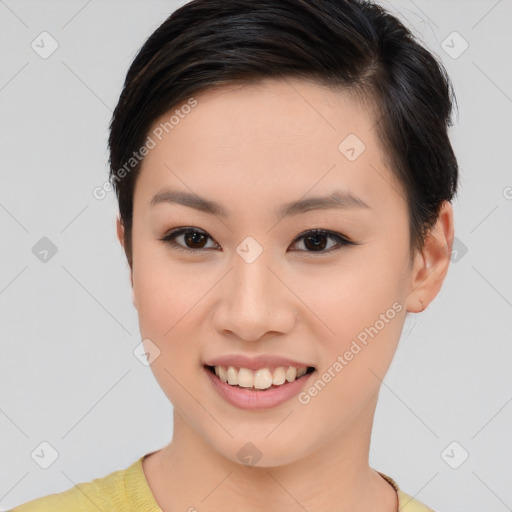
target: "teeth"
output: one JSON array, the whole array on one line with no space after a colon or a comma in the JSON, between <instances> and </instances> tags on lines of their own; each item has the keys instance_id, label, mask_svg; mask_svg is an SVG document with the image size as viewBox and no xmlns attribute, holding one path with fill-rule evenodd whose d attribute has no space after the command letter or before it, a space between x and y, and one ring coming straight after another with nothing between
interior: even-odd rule
<instances>
[{"instance_id":1,"label":"teeth","mask_svg":"<svg viewBox=\"0 0 512 512\"><path fill-rule=\"evenodd\" d=\"M257 370L254 374L254 387L257 389L266 389L272 386L273 382L273 377L268 368L267 368Z\"/></svg>"},{"instance_id":2,"label":"teeth","mask_svg":"<svg viewBox=\"0 0 512 512\"><path fill-rule=\"evenodd\" d=\"M215 373L223 383L227 383L233 386L239 386L245 388L253 388L262 390L270 388L272 385L277 386L284 384L286 382L292 382L301 377L307 373L307 367L298 368L291 366L287 368L283 367L276 367L273 372L267 367L255 371L245 368L238 368L231 366L226 367L222 366L214 366Z\"/></svg>"},{"instance_id":3,"label":"teeth","mask_svg":"<svg viewBox=\"0 0 512 512\"><path fill-rule=\"evenodd\" d=\"M241 368L238 373L238 380L237 384L241 387L253 387L253 383L254 379L253 377L253 373L250 369ZM232 367L228 368L231 369L236 373L236 369Z\"/></svg>"},{"instance_id":4,"label":"teeth","mask_svg":"<svg viewBox=\"0 0 512 512\"><path fill-rule=\"evenodd\" d=\"M227 371L227 381L230 385L234 385L238 384L238 373L234 367L230 366Z\"/></svg>"},{"instance_id":5,"label":"teeth","mask_svg":"<svg viewBox=\"0 0 512 512\"><path fill-rule=\"evenodd\" d=\"M307 372L307 368L303 367L304 368L300 368L297 370L297 374L296 377L298 378L306 374Z\"/></svg>"},{"instance_id":6,"label":"teeth","mask_svg":"<svg viewBox=\"0 0 512 512\"><path fill-rule=\"evenodd\" d=\"M286 379L289 383L290 382L294 381L297 375L297 369L293 367L289 367L286 371Z\"/></svg>"},{"instance_id":7,"label":"teeth","mask_svg":"<svg viewBox=\"0 0 512 512\"><path fill-rule=\"evenodd\" d=\"M285 368L283 367L277 367L273 373L272 382L275 385L280 385L284 383L286 379L286 375Z\"/></svg>"}]
</instances>

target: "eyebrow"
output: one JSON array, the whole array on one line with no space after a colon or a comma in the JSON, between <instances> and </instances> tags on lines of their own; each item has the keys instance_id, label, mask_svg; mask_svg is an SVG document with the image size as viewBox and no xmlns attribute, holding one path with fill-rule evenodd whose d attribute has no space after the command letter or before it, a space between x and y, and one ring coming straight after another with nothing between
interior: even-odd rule
<instances>
[{"instance_id":1,"label":"eyebrow","mask_svg":"<svg viewBox=\"0 0 512 512\"><path fill-rule=\"evenodd\" d=\"M326 196L317 196L286 203L279 208L276 212L276 216L280 219L289 216L299 215L314 210L358 208L364 208L371 209L369 205L360 198L350 193L341 190L337 190ZM163 203L180 204L207 213L213 214L225 218L229 216L228 212L221 204L189 192L169 189L164 189L155 194L149 203L150 207Z\"/></svg>"}]
</instances>

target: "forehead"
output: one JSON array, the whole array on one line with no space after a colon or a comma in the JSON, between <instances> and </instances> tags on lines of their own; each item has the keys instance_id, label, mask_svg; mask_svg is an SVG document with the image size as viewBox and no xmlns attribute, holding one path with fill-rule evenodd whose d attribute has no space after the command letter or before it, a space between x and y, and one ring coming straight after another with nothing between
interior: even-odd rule
<instances>
[{"instance_id":1,"label":"forehead","mask_svg":"<svg viewBox=\"0 0 512 512\"><path fill-rule=\"evenodd\" d=\"M338 142L351 131L371 144L374 134L375 116L369 102L351 92L329 88L309 81L288 78L284 79L268 79L249 84L230 84L207 90L196 96L197 106L180 122L181 130L173 128L177 145L181 133L186 138L189 134L186 129L194 130L196 146L206 149L213 148L216 152L234 150L235 141L240 149L261 149L261 145L279 151L286 151L286 147L282 147L282 141L311 144L324 149L338 149ZM157 126L165 122L169 117L168 113L160 117L153 125Z\"/></svg>"},{"instance_id":2,"label":"forehead","mask_svg":"<svg viewBox=\"0 0 512 512\"><path fill-rule=\"evenodd\" d=\"M144 159L137 185L148 200L147 195L167 184L202 195L222 197L229 191L235 191L240 200L266 199L283 202L284 194L291 199L304 196L310 190L315 193L327 192L341 186L370 201L396 200L398 186L385 163L385 154L377 135L375 115L371 107L354 94L302 80L288 78L284 80L267 80L251 84L231 84L211 89L194 96L195 107L181 110L178 104L154 122L149 133L155 140L156 145ZM174 123L168 123L174 112Z\"/></svg>"}]
</instances>

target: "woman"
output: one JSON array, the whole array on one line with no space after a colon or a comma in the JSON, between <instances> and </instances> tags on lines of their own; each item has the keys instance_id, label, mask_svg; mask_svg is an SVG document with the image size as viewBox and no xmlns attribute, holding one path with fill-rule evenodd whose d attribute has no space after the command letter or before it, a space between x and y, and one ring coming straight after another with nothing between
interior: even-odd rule
<instances>
[{"instance_id":1,"label":"woman","mask_svg":"<svg viewBox=\"0 0 512 512\"><path fill-rule=\"evenodd\" d=\"M415 512L432 510L402 491L390 476L375 471L368 464L371 429L380 386L392 360L407 314L422 312L439 292L448 269L454 232L451 203L457 188L458 167L448 136L454 92L443 67L398 20L376 4L354 0L194 0L175 11L148 39L130 67L110 128L110 181L119 198L118 238L125 251L146 354L155 377L175 409L172 443L137 460L128 468L17 507L14 511L105 510L163 511L272 510Z\"/></svg>"}]
</instances>

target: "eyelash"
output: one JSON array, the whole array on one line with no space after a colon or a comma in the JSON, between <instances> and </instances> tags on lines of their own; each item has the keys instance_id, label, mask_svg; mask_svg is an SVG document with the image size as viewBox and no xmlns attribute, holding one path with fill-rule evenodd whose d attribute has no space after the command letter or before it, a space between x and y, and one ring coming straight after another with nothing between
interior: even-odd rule
<instances>
[{"instance_id":1,"label":"eyelash","mask_svg":"<svg viewBox=\"0 0 512 512\"><path fill-rule=\"evenodd\" d=\"M293 245L302 239L317 235L329 237L337 241L337 245L334 246L327 250L317 251L308 251L306 250L298 252L306 252L312 254L327 254L340 249L344 246L357 244L349 240L345 237L338 233L327 230L317 229L312 229L301 234L293 241ZM193 233L199 233L213 240L205 231L196 228L186 227L181 227L173 229L167 233L161 238L159 240L170 246L171 249L190 253L206 251L211 249L198 248L200 249L192 249L178 244L175 240L178 236Z\"/></svg>"}]
</instances>

